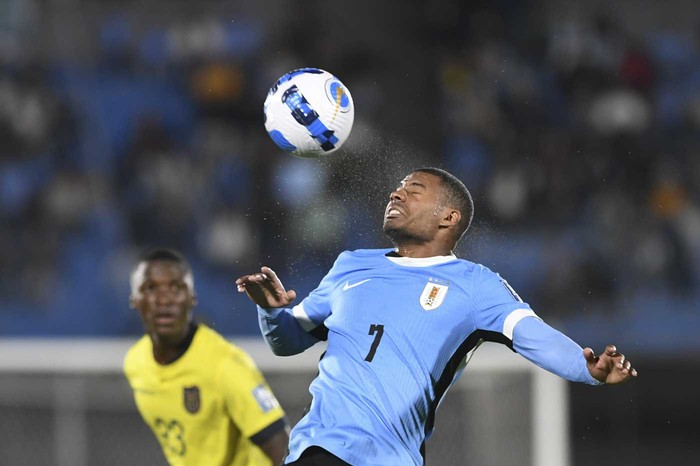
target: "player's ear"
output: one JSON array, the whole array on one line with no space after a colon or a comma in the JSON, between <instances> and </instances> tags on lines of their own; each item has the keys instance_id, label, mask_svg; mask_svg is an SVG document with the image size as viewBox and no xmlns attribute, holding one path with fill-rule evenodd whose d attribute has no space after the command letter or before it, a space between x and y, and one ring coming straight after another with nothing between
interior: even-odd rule
<instances>
[{"instance_id":1,"label":"player's ear","mask_svg":"<svg viewBox=\"0 0 700 466\"><path fill-rule=\"evenodd\" d=\"M443 216L440 223L440 227L447 227L454 226L458 225L461 219L461 214L458 210L449 208L445 210Z\"/></svg>"},{"instance_id":2,"label":"player's ear","mask_svg":"<svg viewBox=\"0 0 700 466\"><path fill-rule=\"evenodd\" d=\"M192 293L191 300L191 306L192 308L197 306L198 302L197 296L196 292L193 291Z\"/></svg>"},{"instance_id":3,"label":"player's ear","mask_svg":"<svg viewBox=\"0 0 700 466\"><path fill-rule=\"evenodd\" d=\"M129 295L129 307L132 309L136 309L136 300L137 300L133 293Z\"/></svg>"}]
</instances>

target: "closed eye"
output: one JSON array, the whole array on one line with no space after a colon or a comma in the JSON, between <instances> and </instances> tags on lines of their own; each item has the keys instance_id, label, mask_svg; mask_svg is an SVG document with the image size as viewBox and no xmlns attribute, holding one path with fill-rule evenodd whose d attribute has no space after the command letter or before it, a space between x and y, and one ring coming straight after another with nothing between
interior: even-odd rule
<instances>
[{"instance_id":1,"label":"closed eye","mask_svg":"<svg viewBox=\"0 0 700 466\"><path fill-rule=\"evenodd\" d=\"M408 183L402 183L402 184L397 190L402 188L411 193L423 192L427 190L427 188L424 184L414 181L412 181Z\"/></svg>"},{"instance_id":2,"label":"closed eye","mask_svg":"<svg viewBox=\"0 0 700 466\"><path fill-rule=\"evenodd\" d=\"M424 185L417 183L412 183L406 187L406 191L410 194L423 194L426 190L427 189Z\"/></svg>"}]
</instances>

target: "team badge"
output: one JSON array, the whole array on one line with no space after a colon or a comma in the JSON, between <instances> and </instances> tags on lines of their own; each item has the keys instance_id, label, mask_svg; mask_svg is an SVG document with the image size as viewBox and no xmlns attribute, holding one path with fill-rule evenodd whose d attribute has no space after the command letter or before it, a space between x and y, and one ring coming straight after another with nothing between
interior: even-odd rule
<instances>
[{"instance_id":1,"label":"team badge","mask_svg":"<svg viewBox=\"0 0 700 466\"><path fill-rule=\"evenodd\" d=\"M184 405L187 411L193 414L199 411L201 403L200 394L200 390L196 385L191 387L184 387Z\"/></svg>"},{"instance_id":2,"label":"team badge","mask_svg":"<svg viewBox=\"0 0 700 466\"><path fill-rule=\"evenodd\" d=\"M427 311L433 310L439 307L443 302L449 287L449 282L431 278L426 285L420 297L420 304L423 309Z\"/></svg>"}]
</instances>

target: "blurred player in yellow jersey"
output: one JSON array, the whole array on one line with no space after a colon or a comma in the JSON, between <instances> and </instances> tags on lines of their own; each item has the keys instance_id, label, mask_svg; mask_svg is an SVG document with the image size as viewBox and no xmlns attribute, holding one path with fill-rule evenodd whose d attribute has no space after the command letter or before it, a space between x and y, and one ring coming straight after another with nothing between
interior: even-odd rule
<instances>
[{"instance_id":1,"label":"blurred player in yellow jersey","mask_svg":"<svg viewBox=\"0 0 700 466\"><path fill-rule=\"evenodd\" d=\"M214 330L193 321L192 310L196 303L192 270L186 259L176 251L159 249L146 254L132 271L130 305L140 313L147 333L127 353L124 363L125 374L133 390L136 404L144 420L155 434L169 463L173 466L248 466L277 465L282 462L288 442L288 427L285 414L253 361L243 350L228 342Z\"/></svg>"}]
</instances>

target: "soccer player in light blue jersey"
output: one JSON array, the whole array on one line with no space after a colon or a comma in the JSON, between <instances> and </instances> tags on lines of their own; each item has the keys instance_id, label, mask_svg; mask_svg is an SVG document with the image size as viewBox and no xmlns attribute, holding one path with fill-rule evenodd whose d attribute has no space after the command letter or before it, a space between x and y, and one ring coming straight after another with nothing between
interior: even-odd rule
<instances>
[{"instance_id":1,"label":"soccer player in light blue jersey","mask_svg":"<svg viewBox=\"0 0 700 466\"><path fill-rule=\"evenodd\" d=\"M464 184L448 172L435 168L423 168L410 173L390 195L382 226L396 249L373 249L342 252L317 288L298 305L290 307L297 293L285 289L273 270L263 266L260 272L237 279L238 292L245 292L258 306L260 328L275 355L296 355L323 339L328 341L326 352L319 363L319 374L309 386L313 399L307 413L292 430L286 464L310 466L346 465L403 466L424 464L426 439L431 435L436 408L449 387L462 372L474 351L484 341L500 342L541 367L571 381L595 385L620 383L638 374L629 361L610 344L599 357L543 322L502 277L481 265L455 257L452 251L473 220L473 200Z\"/></svg>"}]
</instances>

